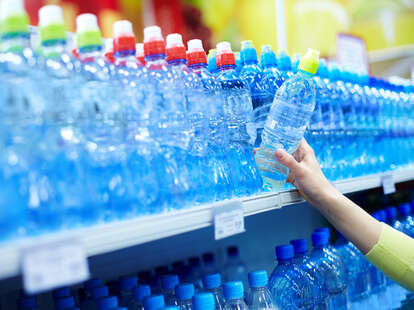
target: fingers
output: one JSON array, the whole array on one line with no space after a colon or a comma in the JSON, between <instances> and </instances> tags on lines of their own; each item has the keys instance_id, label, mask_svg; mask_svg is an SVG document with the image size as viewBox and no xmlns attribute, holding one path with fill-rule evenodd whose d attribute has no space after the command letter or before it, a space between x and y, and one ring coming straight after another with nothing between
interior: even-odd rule
<instances>
[{"instance_id":1,"label":"fingers","mask_svg":"<svg viewBox=\"0 0 414 310\"><path fill-rule=\"evenodd\" d=\"M298 167L298 163L294 157L282 149L277 149L275 155L276 157L280 163L287 167L292 171L294 172L297 168Z\"/></svg>"}]
</instances>

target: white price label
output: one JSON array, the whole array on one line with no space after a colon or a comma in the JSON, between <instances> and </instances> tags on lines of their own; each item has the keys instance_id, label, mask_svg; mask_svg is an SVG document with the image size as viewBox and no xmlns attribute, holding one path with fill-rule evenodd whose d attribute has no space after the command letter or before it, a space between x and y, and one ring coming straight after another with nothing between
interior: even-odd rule
<instances>
[{"instance_id":1,"label":"white price label","mask_svg":"<svg viewBox=\"0 0 414 310\"><path fill-rule=\"evenodd\" d=\"M367 53L365 41L361 38L349 34L339 33L337 36L337 59L338 63L347 68L357 72L363 72L368 74L369 70L369 66Z\"/></svg>"},{"instance_id":2,"label":"white price label","mask_svg":"<svg viewBox=\"0 0 414 310\"><path fill-rule=\"evenodd\" d=\"M245 232L244 219L244 213L241 200L235 199L227 201L218 203L214 209L214 218L215 240L222 239L240 233Z\"/></svg>"},{"instance_id":3,"label":"white price label","mask_svg":"<svg viewBox=\"0 0 414 310\"><path fill-rule=\"evenodd\" d=\"M75 284L89 279L89 269L86 255L80 242L75 239L66 239L51 243L28 247L23 250L22 257L22 265L23 281L26 292L33 294L63 286Z\"/></svg>"},{"instance_id":4,"label":"white price label","mask_svg":"<svg viewBox=\"0 0 414 310\"><path fill-rule=\"evenodd\" d=\"M382 176L382 181L383 191L385 195L391 194L396 192L395 182L394 182L392 174L388 174L390 175L386 175Z\"/></svg>"}]
</instances>

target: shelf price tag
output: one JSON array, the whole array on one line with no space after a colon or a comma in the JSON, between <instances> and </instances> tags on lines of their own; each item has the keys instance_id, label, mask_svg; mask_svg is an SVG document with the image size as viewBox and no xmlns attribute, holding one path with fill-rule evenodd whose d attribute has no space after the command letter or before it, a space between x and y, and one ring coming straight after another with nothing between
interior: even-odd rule
<instances>
[{"instance_id":1,"label":"shelf price tag","mask_svg":"<svg viewBox=\"0 0 414 310\"><path fill-rule=\"evenodd\" d=\"M381 180L383 188L384 195L386 195L391 194L396 192L395 182L394 182L392 174L386 174L388 175L383 175Z\"/></svg>"},{"instance_id":2,"label":"shelf price tag","mask_svg":"<svg viewBox=\"0 0 414 310\"><path fill-rule=\"evenodd\" d=\"M239 199L232 199L234 200L225 201L217 204L213 210L214 214L214 220L215 240L219 240L233 235L245 232L244 219L244 213L242 203Z\"/></svg>"},{"instance_id":3,"label":"shelf price tag","mask_svg":"<svg viewBox=\"0 0 414 310\"><path fill-rule=\"evenodd\" d=\"M24 248L22 254L22 259L21 263L24 287L27 292L32 294L41 292L63 286L75 284L89 279L89 269L86 255L80 242L75 239L65 239L56 242L34 246Z\"/></svg>"}]
</instances>

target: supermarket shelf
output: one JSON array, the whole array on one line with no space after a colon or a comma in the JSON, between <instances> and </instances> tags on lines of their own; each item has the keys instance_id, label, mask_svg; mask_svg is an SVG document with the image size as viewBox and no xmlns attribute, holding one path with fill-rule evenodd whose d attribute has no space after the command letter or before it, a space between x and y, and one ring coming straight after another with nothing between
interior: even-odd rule
<instances>
[{"instance_id":1,"label":"supermarket shelf","mask_svg":"<svg viewBox=\"0 0 414 310\"><path fill-rule=\"evenodd\" d=\"M376 50L368 52L368 60L370 64L375 63L387 61L391 61L396 59L408 57L413 57L414 55L414 44L409 44L411 45L405 45L394 47L378 50Z\"/></svg>"},{"instance_id":2,"label":"supermarket shelf","mask_svg":"<svg viewBox=\"0 0 414 310\"><path fill-rule=\"evenodd\" d=\"M52 244L68 238L77 238L82 243L88 257L113 251L159 239L211 226L213 221L213 210L216 204L209 204L163 214L141 217L120 222L98 225L94 227L59 233L53 235L9 243L0 248L0 279L20 275L20 253L29 246L45 244ZM296 190L291 190L278 193L268 193L242 199L242 205L246 216L264 212L303 201ZM381 186L381 179L383 175L378 174L336 182L335 186L343 193L349 193L374 188ZM397 183L414 180L414 170L393 171L393 179Z\"/></svg>"}]
</instances>

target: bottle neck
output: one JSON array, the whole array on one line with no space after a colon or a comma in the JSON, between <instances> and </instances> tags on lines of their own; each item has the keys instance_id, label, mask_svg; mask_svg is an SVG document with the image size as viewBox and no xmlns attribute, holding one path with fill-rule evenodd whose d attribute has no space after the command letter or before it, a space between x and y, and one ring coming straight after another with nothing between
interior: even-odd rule
<instances>
[{"instance_id":1,"label":"bottle neck","mask_svg":"<svg viewBox=\"0 0 414 310\"><path fill-rule=\"evenodd\" d=\"M19 34L5 34L1 36L1 39L2 43L0 48L0 52L20 52L25 48L30 47L30 41L29 34L27 33L21 33Z\"/></svg>"},{"instance_id":2,"label":"bottle neck","mask_svg":"<svg viewBox=\"0 0 414 310\"><path fill-rule=\"evenodd\" d=\"M218 71L222 72L227 71L234 70L236 66L233 64L229 65L223 65L218 68Z\"/></svg>"},{"instance_id":3,"label":"bottle neck","mask_svg":"<svg viewBox=\"0 0 414 310\"><path fill-rule=\"evenodd\" d=\"M60 39L56 40L51 40L43 42L42 43L42 52L45 57L55 57L59 56L63 53L65 52L66 40L67 39Z\"/></svg>"},{"instance_id":4,"label":"bottle neck","mask_svg":"<svg viewBox=\"0 0 414 310\"><path fill-rule=\"evenodd\" d=\"M257 59L247 59L249 60L245 60L243 64L244 65L254 65L258 64L258 63Z\"/></svg>"},{"instance_id":5,"label":"bottle neck","mask_svg":"<svg viewBox=\"0 0 414 310\"><path fill-rule=\"evenodd\" d=\"M207 64L205 63L199 63L195 64L189 65L189 68L196 70L201 69L207 69Z\"/></svg>"},{"instance_id":6,"label":"bottle neck","mask_svg":"<svg viewBox=\"0 0 414 310\"><path fill-rule=\"evenodd\" d=\"M169 65L174 66L179 66L186 65L186 59L171 59L173 60L169 60L168 63Z\"/></svg>"},{"instance_id":7,"label":"bottle neck","mask_svg":"<svg viewBox=\"0 0 414 310\"><path fill-rule=\"evenodd\" d=\"M292 263L292 259L278 259L278 265L282 266L291 265Z\"/></svg>"},{"instance_id":8,"label":"bottle neck","mask_svg":"<svg viewBox=\"0 0 414 310\"><path fill-rule=\"evenodd\" d=\"M295 258L296 261L304 261L306 258L306 253L296 253L294 258Z\"/></svg>"},{"instance_id":9,"label":"bottle neck","mask_svg":"<svg viewBox=\"0 0 414 310\"><path fill-rule=\"evenodd\" d=\"M102 53L102 46L87 46L85 47L79 48L79 58L81 61L85 61L92 60L92 61L98 57L101 57Z\"/></svg>"},{"instance_id":10,"label":"bottle neck","mask_svg":"<svg viewBox=\"0 0 414 310\"><path fill-rule=\"evenodd\" d=\"M264 290L268 289L264 286L260 287L251 287L252 294L253 293L266 291Z\"/></svg>"},{"instance_id":11,"label":"bottle neck","mask_svg":"<svg viewBox=\"0 0 414 310\"><path fill-rule=\"evenodd\" d=\"M145 57L146 65L147 68L151 70L161 70L167 66L166 57L166 55L164 54L153 54Z\"/></svg>"}]
</instances>

